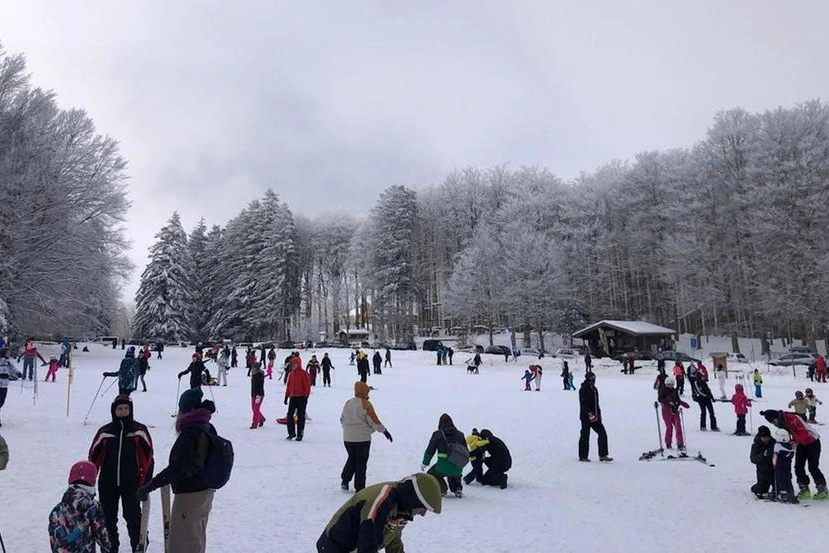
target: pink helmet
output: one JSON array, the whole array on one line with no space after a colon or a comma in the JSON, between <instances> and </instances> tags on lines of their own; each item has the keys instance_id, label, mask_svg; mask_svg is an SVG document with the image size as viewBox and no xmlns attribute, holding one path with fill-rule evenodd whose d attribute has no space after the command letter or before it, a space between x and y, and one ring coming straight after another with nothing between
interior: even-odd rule
<instances>
[{"instance_id":1,"label":"pink helmet","mask_svg":"<svg viewBox=\"0 0 829 553\"><path fill-rule=\"evenodd\" d=\"M69 485L76 482L82 482L93 487L96 482L97 470L96 466L91 462L87 460L83 460L74 464L70 470L68 481Z\"/></svg>"}]
</instances>

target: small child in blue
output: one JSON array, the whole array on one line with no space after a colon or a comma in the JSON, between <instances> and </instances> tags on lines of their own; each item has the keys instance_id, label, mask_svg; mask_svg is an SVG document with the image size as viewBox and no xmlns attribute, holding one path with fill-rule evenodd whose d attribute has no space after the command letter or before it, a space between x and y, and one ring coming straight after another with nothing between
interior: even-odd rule
<instances>
[{"instance_id":1,"label":"small child in blue","mask_svg":"<svg viewBox=\"0 0 829 553\"><path fill-rule=\"evenodd\" d=\"M755 388L755 398L762 398L762 388L763 380L761 375L758 369L755 369L753 375L753 381Z\"/></svg>"},{"instance_id":2,"label":"small child in blue","mask_svg":"<svg viewBox=\"0 0 829 553\"><path fill-rule=\"evenodd\" d=\"M520 378L525 381L525 386L524 391L529 391L531 390L530 383L534 378L530 372L529 370L525 370L525 374Z\"/></svg>"},{"instance_id":3,"label":"small child in blue","mask_svg":"<svg viewBox=\"0 0 829 553\"><path fill-rule=\"evenodd\" d=\"M779 428L774 431L774 438L777 442L774 446L774 477L776 496L777 501L789 503L799 503L799 501L794 493L791 476L791 466L794 453L792 449L791 438L789 432L783 428Z\"/></svg>"}]
</instances>

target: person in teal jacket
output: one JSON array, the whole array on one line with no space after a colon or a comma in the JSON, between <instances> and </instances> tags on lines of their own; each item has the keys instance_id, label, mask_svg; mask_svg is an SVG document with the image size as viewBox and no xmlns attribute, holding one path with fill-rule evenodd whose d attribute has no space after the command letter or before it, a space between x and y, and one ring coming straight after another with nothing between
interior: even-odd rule
<instances>
[{"instance_id":1,"label":"person in teal jacket","mask_svg":"<svg viewBox=\"0 0 829 553\"><path fill-rule=\"evenodd\" d=\"M466 440L464 434L456 428L450 416L444 412L439 419L438 429L432 435L423 457L422 470L435 477L440 485L442 495L449 489L458 498L462 497L462 472L463 466L458 466L450 462L448 456L449 443L460 443L466 448ZM438 461L430 468L426 470L436 452ZM448 486L444 478L448 481Z\"/></svg>"}]
</instances>

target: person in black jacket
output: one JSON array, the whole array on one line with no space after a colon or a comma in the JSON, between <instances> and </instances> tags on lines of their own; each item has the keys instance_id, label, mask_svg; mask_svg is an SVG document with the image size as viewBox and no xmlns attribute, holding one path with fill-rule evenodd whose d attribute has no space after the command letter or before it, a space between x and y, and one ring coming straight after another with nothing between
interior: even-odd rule
<instances>
[{"instance_id":1,"label":"person in black jacket","mask_svg":"<svg viewBox=\"0 0 829 553\"><path fill-rule=\"evenodd\" d=\"M609 462L613 459L608 456L608 443L606 431L602 423L601 410L599 403L599 394L595 384L596 375L592 372L588 372L581 386L579 392L581 430L579 442L579 461L588 462L590 430L594 430L598 435L599 460L605 462Z\"/></svg>"},{"instance_id":2,"label":"person in black jacket","mask_svg":"<svg viewBox=\"0 0 829 553\"><path fill-rule=\"evenodd\" d=\"M178 374L179 379L186 374L190 372L190 388L200 388L202 381L202 374L206 375L209 379L209 374L199 353L194 353L190 364L187 369Z\"/></svg>"},{"instance_id":3,"label":"person in black jacket","mask_svg":"<svg viewBox=\"0 0 829 553\"><path fill-rule=\"evenodd\" d=\"M137 360L139 376L143 388L142 392L146 392L147 390L145 379L146 372L150 369L149 365L148 360L143 350L138 352Z\"/></svg>"},{"instance_id":4,"label":"person in black jacket","mask_svg":"<svg viewBox=\"0 0 829 553\"><path fill-rule=\"evenodd\" d=\"M700 372L694 369L689 376L689 381L691 388L693 401L697 402L700 408L700 430L706 431L706 414L710 414L711 424L711 430L717 432L719 431L713 406L713 395L707 383Z\"/></svg>"},{"instance_id":5,"label":"person in black jacket","mask_svg":"<svg viewBox=\"0 0 829 553\"><path fill-rule=\"evenodd\" d=\"M103 426L97 431L89 451L88 458L98 469L98 487L106 528L113 546L113 551L118 551L119 546L118 525L118 504L120 499L132 550L137 547L140 535L141 508L135 492L153 477L154 457L152 439L146 426L133 419L133 405L128 395L118 395L111 405L112 422Z\"/></svg>"},{"instance_id":6,"label":"person in black jacket","mask_svg":"<svg viewBox=\"0 0 829 553\"><path fill-rule=\"evenodd\" d=\"M771 435L770 429L764 425L760 425L751 447L750 456L750 460L756 467L756 474L757 482L751 487L751 491L759 498L765 498L774 484L774 470L773 463L775 442Z\"/></svg>"},{"instance_id":7,"label":"person in black jacket","mask_svg":"<svg viewBox=\"0 0 829 553\"><path fill-rule=\"evenodd\" d=\"M216 431L210 421L216 407L211 400L202 401L203 393L199 386L185 391L180 398L176 429L178 436L170 452L168 465L146 484L137 490L136 495L139 500L145 500L153 490L170 484L174 493L169 536L169 550L178 553L203 553L206 549L206 529L215 491L204 483L203 476Z\"/></svg>"},{"instance_id":8,"label":"person in black jacket","mask_svg":"<svg viewBox=\"0 0 829 553\"><path fill-rule=\"evenodd\" d=\"M511 455L505 443L499 438L495 437L489 429L482 429L480 432L480 437L488 442L485 450L487 455L484 460L487 470L478 481L483 485L498 486L502 489L506 489L508 484L508 478L506 472L511 468L512 462Z\"/></svg>"},{"instance_id":9,"label":"person in black jacket","mask_svg":"<svg viewBox=\"0 0 829 553\"><path fill-rule=\"evenodd\" d=\"M363 351L359 351L357 355L357 370L359 375L362 382L367 382L367 378L369 371L369 365L368 356Z\"/></svg>"},{"instance_id":10,"label":"person in black jacket","mask_svg":"<svg viewBox=\"0 0 829 553\"><path fill-rule=\"evenodd\" d=\"M264 399L264 382L265 376L263 371L259 362L255 362L251 369L251 405L253 414L252 423L249 429L255 429L263 426L266 419L261 412L261 406Z\"/></svg>"},{"instance_id":11,"label":"person in black jacket","mask_svg":"<svg viewBox=\"0 0 829 553\"><path fill-rule=\"evenodd\" d=\"M385 357L384 368L387 367L392 367L390 348L386 346L385 351Z\"/></svg>"},{"instance_id":12,"label":"person in black jacket","mask_svg":"<svg viewBox=\"0 0 829 553\"><path fill-rule=\"evenodd\" d=\"M467 447L465 437L455 426L449 414L443 413L439 418L438 428L431 436L423 457L422 470L433 476L438 480L442 493L446 493L447 489L453 493L458 498L462 497L462 467L452 463L449 457L449 444L461 444L465 450ZM428 466L436 452L438 461L429 469Z\"/></svg>"},{"instance_id":13,"label":"person in black jacket","mask_svg":"<svg viewBox=\"0 0 829 553\"><path fill-rule=\"evenodd\" d=\"M323 356L321 363L321 368L323 375L323 386L331 387L331 383L330 370L334 368L329 357L327 351Z\"/></svg>"},{"instance_id":14,"label":"person in black jacket","mask_svg":"<svg viewBox=\"0 0 829 553\"><path fill-rule=\"evenodd\" d=\"M379 351L375 351L372 358L373 366L373 374L382 374L382 357Z\"/></svg>"}]
</instances>

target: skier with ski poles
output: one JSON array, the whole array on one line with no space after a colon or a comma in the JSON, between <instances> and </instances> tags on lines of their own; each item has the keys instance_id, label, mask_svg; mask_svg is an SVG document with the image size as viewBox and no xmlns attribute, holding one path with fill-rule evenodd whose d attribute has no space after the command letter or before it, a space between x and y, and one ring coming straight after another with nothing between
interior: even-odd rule
<instances>
[{"instance_id":1,"label":"skier with ski poles","mask_svg":"<svg viewBox=\"0 0 829 553\"><path fill-rule=\"evenodd\" d=\"M676 389L676 382L674 377L670 376L665 379L665 385L660 391L658 400L662 407L662 418L666 425L665 434L665 445L666 449L672 449L673 437L675 428L677 446L680 452L685 452L685 443L684 436L680 414L682 408L689 408L689 404L681 400Z\"/></svg>"},{"instance_id":2,"label":"skier with ski poles","mask_svg":"<svg viewBox=\"0 0 829 553\"><path fill-rule=\"evenodd\" d=\"M202 375L206 375L209 379L209 374L204 363L201 358L201 354L197 352L192 354L192 360L188 368L178 374L179 380L183 376L189 373L190 375L190 388L200 388L202 384Z\"/></svg>"},{"instance_id":3,"label":"skier with ski poles","mask_svg":"<svg viewBox=\"0 0 829 553\"><path fill-rule=\"evenodd\" d=\"M125 356L121 361L120 366L118 371L106 372L102 373L104 377L118 377L119 395L125 395L129 396L137 387L138 373L138 365L135 356L135 349L133 345L126 349Z\"/></svg>"}]
</instances>

